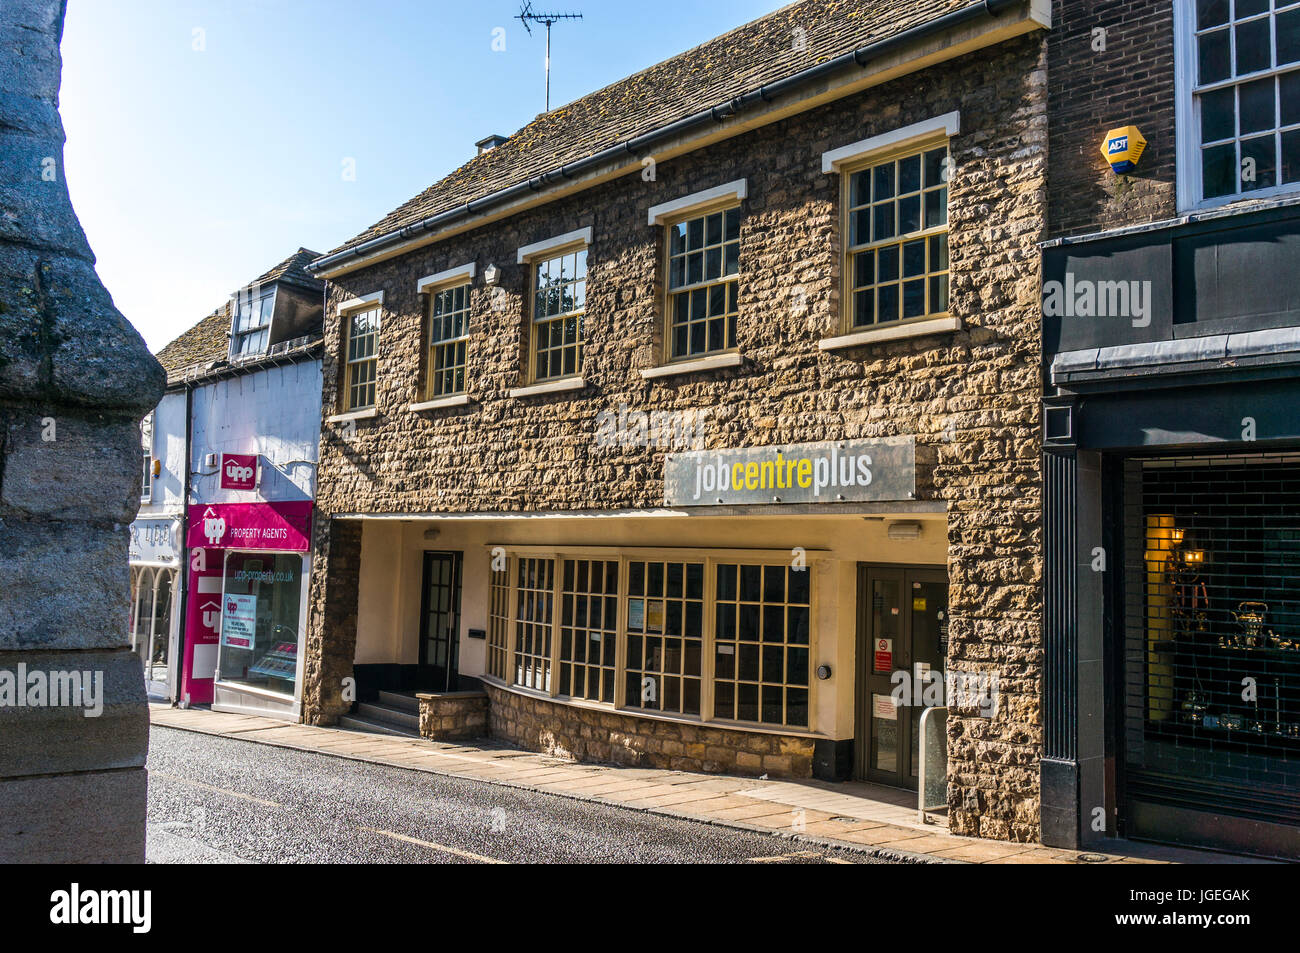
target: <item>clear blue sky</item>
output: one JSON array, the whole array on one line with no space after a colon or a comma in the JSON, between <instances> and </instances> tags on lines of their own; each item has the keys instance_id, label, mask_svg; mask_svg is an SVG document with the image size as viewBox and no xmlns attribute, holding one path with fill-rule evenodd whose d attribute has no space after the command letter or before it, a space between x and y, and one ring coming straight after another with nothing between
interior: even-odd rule
<instances>
[{"instance_id":1,"label":"clear blue sky","mask_svg":"<svg viewBox=\"0 0 1300 953\"><path fill-rule=\"evenodd\" d=\"M70 0L63 43L62 113L67 135L66 174L72 200L98 259L98 272L121 310L155 351L226 300L229 294L301 246L324 252L347 240L472 156L474 141L492 133L511 134L543 110L544 27L528 37L517 19L519 0ZM552 106L561 105L784 5L781 0L575 0L570 4L534 0L534 9L583 12L584 21L557 24L552 37ZM505 52L491 49L495 27L505 27ZM343 162L355 158L355 182L343 179Z\"/></svg>"}]
</instances>

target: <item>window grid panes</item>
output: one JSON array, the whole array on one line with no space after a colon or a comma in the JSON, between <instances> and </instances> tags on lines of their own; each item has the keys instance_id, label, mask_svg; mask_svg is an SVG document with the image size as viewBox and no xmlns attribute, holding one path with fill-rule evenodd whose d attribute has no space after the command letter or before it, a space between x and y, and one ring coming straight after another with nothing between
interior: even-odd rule
<instances>
[{"instance_id":1,"label":"window grid panes","mask_svg":"<svg viewBox=\"0 0 1300 953\"><path fill-rule=\"evenodd\" d=\"M626 684L625 707L699 716L701 712L702 653L704 634L704 562L666 562L633 560L628 565Z\"/></svg>"},{"instance_id":2,"label":"window grid panes","mask_svg":"<svg viewBox=\"0 0 1300 953\"><path fill-rule=\"evenodd\" d=\"M468 340L470 285L464 284L436 291L430 295L430 341L428 359L428 397L433 398L463 393L465 388L466 354Z\"/></svg>"},{"instance_id":3,"label":"window grid panes","mask_svg":"<svg viewBox=\"0 0 1300 953\"><path fill-rule=\"evenodd\" d=\"M619 585L619 562L612 560L565 559L563 563L560 614L559 678L558 694L602 702L614 702L617 627L617 605Z\"/></svg>"},{"instance_id":4,"label":"window grid panes","mask_svg":"<svg viewBox=\"0 0 1300 953\"><path fill-rule=\"evenodd\" d=\"M582 348L587 270L587 252L585 247L534 263L532 354L534 362L534 379L538 381L578 375L582 372Z\"/></svg>"},{"instance_id":5,"label":"window grid panes","mask_svg":"<svg viewBox=\"0 0 1300 953\"><path fill-rule=\"evenodd\" d=\"M811 570L796 571L788 566L674 559L670 553L663 558L628 559L621 570L617 559L518 557L515 579L497 572L489 585L488 676L505 681L513 648L513 684L550 692L551 635L556 633L557 695L613 705L617 686L621 710L648 711L706 722L711 719L801 730L810 728ZM517 614L511 626L506 611L513 605ZM710 618L716 627L711 637L705 632ZM706 586L711 563L716 576Z\"/></svg>"},{"instance_id":6,"label":"window grid panes","mask_svg":"<svg viewBox=\"0 0 1300 953\"><path fill-rule=\"evenodd\" d=\"M141 420L141 440L143 467L141 494L141 500L146 502L151 500L152 478L152 463L153 431L154 415L151 411Z\"/></svg>"},{"instance_id":7,"label":"window grid panes","mask_svg":"<svg viewBox=\"0 0 1300 953\"><path fill-rule=\"evenodd\" d=\"M846 263L852 328L944 314L948 311L949 275L947 222L949 150L946 145L887 160L848 175L848 259Z\"/></svg>"},{"instance_id":8,"label":"window grid panes","mask_svg":"<svg viewBox=\"0 0 1300 953\"><path fill-rule=\"evenodd\" d=\"M489 611L486 656L487 673L492 676L504 680L507 672L509 647L509 603L510 597L509 574L508 567L492 571L489 587Z\"/></svg>"},{"instance_id":9,"label":"window grid panes","mask_svg":"<svg viewBox=\"0 0 1300 953\"><path fill-rule=\"evenodd\" d=\"M669 342L671 359L693 358L736 348L738 280L738 263L740 244L740 209L732 208L706 214L670 225L668 229L669 250L668 269L669 309L670 313Z\"/></svg>"},{"instance_id":10,"label":"window grid panes","mask_svg":"<svg viewBox=\"0 0 1300 953\"><path fill-rule=\"evenodd\" d=\"M803 728L809 725L810 603L809 570L798 571L785 565L718 564L716 568L714 691L714 718Z\"/></svg>"},{"instance_id":11,"label":"window grid panes","mask_svg":"<svg viewBox=\"0 0 1300 953\"><path fill-rule=\"evenodd\" d=\"M518 574L515 625L515 675L514 684L544 692L550 692L550 666L554 589L554 559L520 557L518 564Z\"/></svg>"},{"instance_id":12,"label":"window grid panes","mask_svg":"<svg viewBox=\"0 0 1300 953\"><path fill-rule=\"evenodd\" d=\"M380 325L380 312L378 308L355 313L349 318L346 351L346 410L366 409L375 405L377 366L377 337Z\"/></svg>"},{"instance_id":13,"label":"window grid panes","mask_svg":"<svg viewBox=\"0 0 1300 953\"><path fill-rule=\"evenodd\" d=\"M252 356L262 354L266 350L275 297L273 293L263 297L250 300L242 297L237 300L237 308L234 339L232 353L234 357Z\"/></svg>"},{"instance_id":14,"label":"window grid panes","mask_svg":"<svg viewBox=\"0 0 1300 953\"><path fill-rule=\"evenodd\" d=\"M1195 53L1196 86L1194 95L1197 133L1200 145L1202 197L1206 199L1253 192L1300 181L1300 0L1196 0Z\"/></svg>"}]
</instances>

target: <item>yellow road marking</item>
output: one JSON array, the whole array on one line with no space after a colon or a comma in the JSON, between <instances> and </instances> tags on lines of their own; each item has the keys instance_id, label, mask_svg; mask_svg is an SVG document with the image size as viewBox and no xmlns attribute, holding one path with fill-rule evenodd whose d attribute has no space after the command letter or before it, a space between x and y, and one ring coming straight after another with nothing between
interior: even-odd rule
<instances>
[{"instance_id":1,"label":"yellow road marking","mask_svg":"<svg viewBox=\"0 0 1300 953\"><path fill-rule=\"evenodd\" d=\"M209 785L189 779L176 776L154 770L149 772L151 777L157 777L203 789L212 792L246 800L271 807L283 807L279 803L259 798L245 793L233 791Z\"/></svg>"},{"instance_id":2,"label":"yellow road marking","mask_svg":"<svg viewBox=\"0 0 1300 953\"><path fill-rule=\"evenodd\" d=\"M793 860L802 859L809 860L820 859L828 863L845 864L851 864L851 861L824 855L813 851L798 851L785 855L747 858L748 862L755 863L785 863Z\"/></svg>"},{"instance_id":3,"label":"yellow road marking","mask_svg":"<svg viewBox=\"0 0 1300 953\"><path fill-rule=\"evenodd\" d=\"M406 842L453 855L461 858L488 864L508 864L509 862L481 855L444 845L426 841L405 835L368 827L360 827L361 830L377 834L401 841Z\"/></svg>"}]
</instances>

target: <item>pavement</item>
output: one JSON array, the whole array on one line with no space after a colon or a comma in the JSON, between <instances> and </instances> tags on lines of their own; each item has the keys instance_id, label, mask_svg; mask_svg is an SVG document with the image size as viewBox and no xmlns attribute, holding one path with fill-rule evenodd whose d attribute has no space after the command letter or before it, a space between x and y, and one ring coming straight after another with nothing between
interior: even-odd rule
<instances>
[{"instance_id":1,"label":"pavement","mask_svg":"<svg viewBox=\"0 0 1300 953\"><path fill-rule=\"evenodd\" d=\"M797 843L812 848L853 852L865 858L895 862L996 864L1241 863L1242 857L1116 840L1104 850L1087 852L958 836L948 831L942 817L918 818L914 793L872 784L774 780L573 762L488 741L459 744L295 724L265 717L214 712L201 708L180 709L153 702L150 722L156 726L280 748L565 798L682 821L700 822ZM151 754L151 778L157 777Z\"/></svg>"}]
</instances>

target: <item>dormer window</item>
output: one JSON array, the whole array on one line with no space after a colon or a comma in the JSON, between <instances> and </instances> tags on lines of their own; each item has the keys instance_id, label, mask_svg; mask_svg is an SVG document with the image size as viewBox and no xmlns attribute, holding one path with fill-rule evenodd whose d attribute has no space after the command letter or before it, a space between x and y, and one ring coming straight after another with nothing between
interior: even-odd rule
<instances>
[{"instance_id":1,"label":"dormer window","mask_svg":"<svg viewBox=\"0 0 1300 953\"><path fill-rule=\"evenodd\" d=\"M260 296L246 293L242 293L236 297L235 304L236 309L231 347L231 359L259 355L266 352L275 300L275 294L273 290Z\"/></svg>"}]
</instances>

